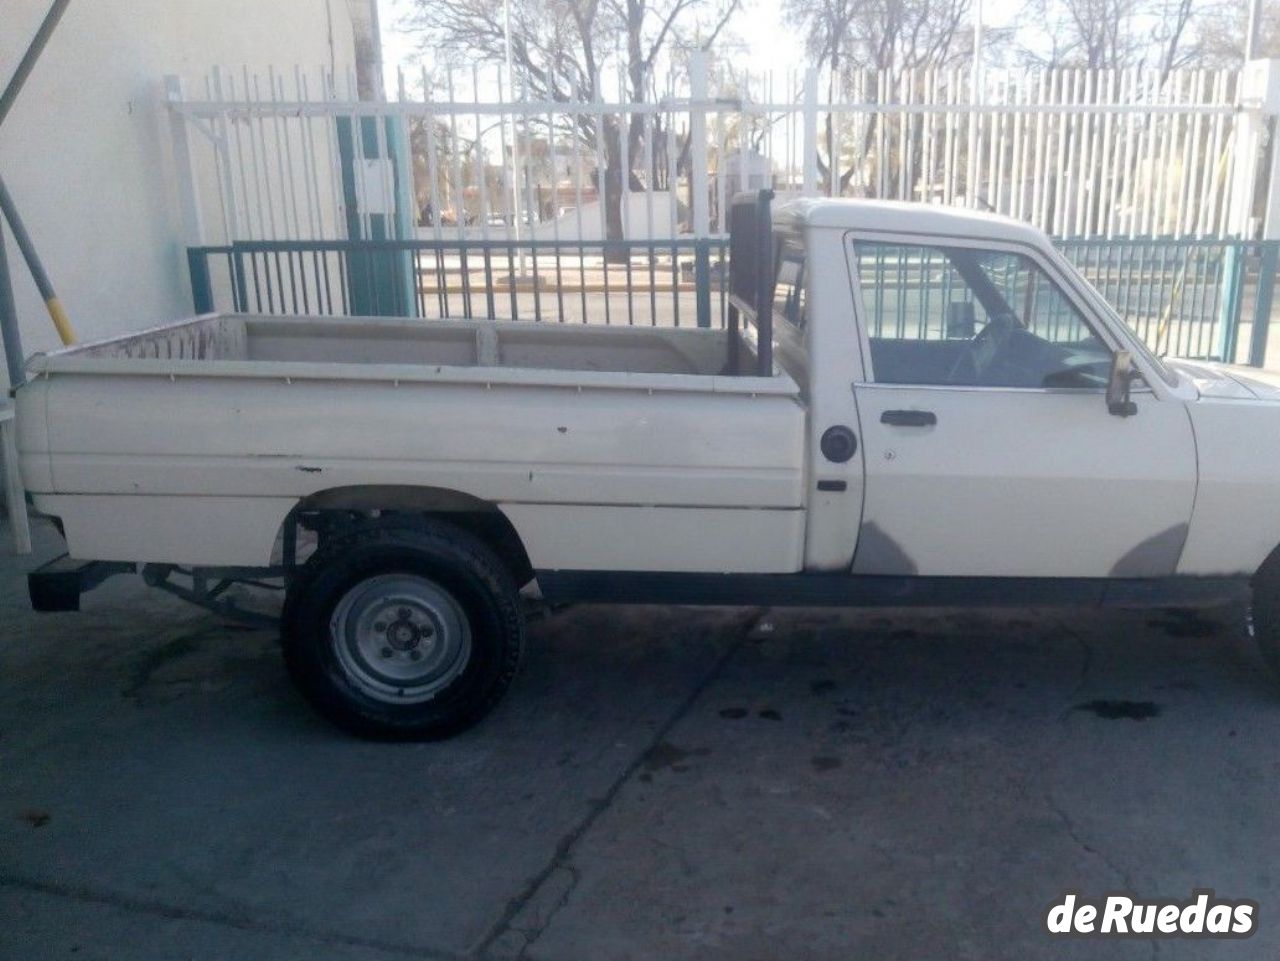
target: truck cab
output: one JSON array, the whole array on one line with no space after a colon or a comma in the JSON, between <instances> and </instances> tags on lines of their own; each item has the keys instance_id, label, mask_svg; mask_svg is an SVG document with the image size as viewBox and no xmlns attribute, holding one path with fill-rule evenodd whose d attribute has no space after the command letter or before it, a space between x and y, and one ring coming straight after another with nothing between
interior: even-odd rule
<instances>
[{"instance_id":1,"label":"truck cab","mask_svg":"<svg viewBox=\"0 0 1280 961\"><path fill-rule=\"evenodd\" d=\"M779 363L802 384L807 404L812 473L804 567L872 575L1087 578L1168 576L1178 573L1191 522L1197 485L1196 443L1187 405L1197 398L1193 383L1152 356L1037 230L1005 218L898 203L802 201L783 206L775 215L777 269L772 304ZM1122 411L1108 409L1107 391L1117 356L1132 359L1128 402ZM822 441L846 430L856 439L852 457L831 459ZM1194 557L1184 571L1212 572L1215 563Z\"/></svg>"}]
</instances>

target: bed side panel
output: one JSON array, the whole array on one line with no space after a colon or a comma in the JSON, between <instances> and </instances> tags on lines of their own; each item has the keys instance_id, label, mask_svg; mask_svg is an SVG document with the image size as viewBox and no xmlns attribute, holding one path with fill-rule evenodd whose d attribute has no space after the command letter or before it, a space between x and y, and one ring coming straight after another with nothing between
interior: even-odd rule
<instances>
[{"instance_id":1,"label":"bed side panel","mask_svg":"<svg viewBox=\"0 0 1280 961\"><path fill-rule=\"evenodd\" d=\"M209 564L265 564L280 521L297 500L322 490L363 485L406 485L457 490L503 506L523 535L534 565L588 567L607 560L611 569L795 570L803 533L804 408L790 394L718 391L715 377L696 378L704 390L652 390L503 384L328 380L286 377L153 376L64 372L53 376L56 402L48 409L54 497L38 506L63 517L77 557Z\"/></svg>"}]
</instances>

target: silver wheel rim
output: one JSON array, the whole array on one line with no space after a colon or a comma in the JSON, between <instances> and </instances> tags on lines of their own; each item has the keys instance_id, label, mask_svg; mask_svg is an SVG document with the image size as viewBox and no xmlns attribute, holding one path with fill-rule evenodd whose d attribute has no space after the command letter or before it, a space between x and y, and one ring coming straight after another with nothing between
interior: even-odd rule
<instances>
[{"instance_id":1,"label":"silver wheel rim","mask_svg":"<svg viewBox=\"0 0 1280 961\"><path fill-rule=\"evenodd\" d=\"M467 617L454 597L428 578L407 574L385 574L366 579L352 587L336 605L330 623L330 643L345 673L365 694L388 703L404 704L419 703L433 698L463 672L471 655L471 635Z\"/></svg>"}]
</instances>

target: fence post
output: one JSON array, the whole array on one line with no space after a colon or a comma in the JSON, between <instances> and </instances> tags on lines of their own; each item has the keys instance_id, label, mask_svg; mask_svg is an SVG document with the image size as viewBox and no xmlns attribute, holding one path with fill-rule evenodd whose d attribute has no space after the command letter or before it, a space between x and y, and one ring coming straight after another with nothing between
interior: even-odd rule
<instances>
[{"instance_id":1,"label":"fence post","mask_svg":"<svg viewBox=\"0 0 1280 961\"><path fill-rule=\"evenodd\" d=\"M208 251L204 248L189 246L186 251L189 277L191 286L194 311L197 315L211 313L215 310L208 260Z\"/></svg>"},{"instance_id":2,"label":"fence post","mask_svg":"<svg viewBox=\"0 0 1280 961\"><path fill-rule=\"evenodd\" d=\"M169 119L175 170L177 176L180 202L187 247L204 245L204 228L191 151L186 117L174 106L185 100L181 78L171 74L164 77L164 88L169 107Z\"/></svg>"},{"instance_id":3,"label":"fence post","mask_svg":"<svg viewBox=\"0 0 1280 961\"><path fill-rule=\"evenodd\" d=\"M1265 363L1277 266L1280 256L1280 243L1272 240L1262 244L1250 340L1249 365L1261 368Z\"/></svg>"},{"instance_id":4,"label":"fence post","mask_svg":"<svg viewBox=\"0 0 1280 961\"><path fill-rule=\"evenodd\" d=\"M243 253L236 244L232 244L229 259L234 295L235 308L237 312L248 312L248 286L243 259Z\"/></svg>"},{"instance_id":5,"label":"fence post","mask_svg":"<svg viewBox=\"0 0 1280 961\"><path fill-rule=\"evenodd\" d=\"M226 233L225 242L230 243L247 238L242 236L239 217L240 195L236 186L229 143L229 125L225 113L220 113L215 125L216 135L214 142L217 173L221 180L224 227ZM224 101L224 82L223 69L215 65L210 74L211 91L215 102L221 105ZM246 197L246 222L248 222L247 201Z\"/></svg>"},{"instance_id":6,"label":"fence post","mask_svg":"<svg viewBox=\"0 0 1280 961\"><path fill-rule=\"evenodd\" d=\"M1280 172L1280 150L1271 149L1271 164L1264 183L1260 186L1258 175L1262 160L1262 149L1269 131L1274 134L1275 116L1280 110L1280 60L1254 60L1247 63L1240 77L1240 112L1237 117L1237 138L1234 145L1227 231L1244 242L1256 236L1255 212L1258 208L1259 190L1265 191L1263 196L1262 239L1269 240L1280 238L1280 189L1276 186ZM1228 249L1223 276L1223 314L1217 337L1216 353L1226 362L1233 362L1242 310L1242 289L1245 272L1245 246L1237 244ZM1265 289L1267 255L1273 258L1271 273L1274 277L1274 253L1264 246L1250 339L1251 363L1255 350L1265 354L1266 329L1269 325L1271 293Z\"/></svg>"},{"instance_id":7,"label":"fence post","mask_svg":"<svg viewBox=\"0 0 1280 961\"><path fill-rule=\"evenodd\" d=\"M1277 266L1280 259L1280 145L1277 140L1280 111L1280 59L1249 63L1250 69L1266 76L1255 81L1262 89L1261 94L1263 112L1267 115L1266 121L1270 151L1270 167L1267 173L1266 187L1267 191L1262 233L1263 239L1251 329L1249 363L1256 367L1264 367L1269 336Z\"/></svg>"},{"instance_id":8,"label":"fence post","mask_svg":"<svg viewBox=\"0 0 1280 961\"><path fill-rule=\"evenodd\" d=\"M700 238L695 241L695 274L694 272L697 327L704 328L711 328L710 250L710 241L705 238Z\"/></svg>"},{"instance_id":9,"label":"fence post","mask_svg":"<svg viewBox=\"0 0 1280 961\"><path fill-rule=\"evenodd\" d=\"M803 100L803 193L807 196L817 195L818 170L817 166L818 114L817 106L818 86L818 71L814 68L808 68L805 74ZM834 164L834 158L828 161Z\"/></svg>"},{"instance_id":10,"label":"fence post","mask_svg":"<svg viewBox=\"0 0 1280 961\"><path fill-rule=\"evenodd\" d=\"M1246 270L1247 244L1235 242L1230 244L1224 255L1219 315L1213 355L1222 362L1233 363L1243 305L1244 280Z\"/></svg>"},{"instance_id":11,"label":"fence post","mask_svg":"<svg viewBox=\"0 0 1280 961\"><path fill-rule=\"evenodd\" d=\"M706 51L697 51L692 54L690 66L691 90L690 117L693 232L695 239L704 239L710 235L707 139L707 115L709 102L708 57Z\"/></svg>"},{"instance_id":12,"label":"fence post","mask_svg":"<svg viewBox=\"0 0 1280 961\"><path fill-rule=\"evenodd\" d=\"M980 169L980 118L977 108L982 102L982 89L983 77L978 51L975 50L974 60L971 68L969 96L969 112L967 128L965 206L974 209L978 208Z\"/></svg>"}]
</instances>

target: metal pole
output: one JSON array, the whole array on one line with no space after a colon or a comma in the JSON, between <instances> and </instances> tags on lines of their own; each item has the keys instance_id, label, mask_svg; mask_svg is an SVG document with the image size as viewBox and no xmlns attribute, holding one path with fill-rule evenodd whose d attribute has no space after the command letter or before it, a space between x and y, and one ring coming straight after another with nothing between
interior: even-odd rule
<instances>
[{"instance_id":1,"label":"metal pole","mask_svg":"<svg viewBox=\"0 0 1280 961\"><path fill-rule=\"evenodd\" d=\"M1255 303L1254 314L1252 321L1250 341L1249 364L1259 368L1265 366L1271 319L1271 310L1273 302L1277 268L1280 263L1280 252L1277 241L1263 241Z\"/></svg>"},{"instance_id":2,"label":"metal pole","mask_svg":"<svg viewBox=\"0 0 1280 961\"><path fill-rule=\"evenodd\" d=\"M974 39L973 62L972 66L975 80L980 76L981 69L983 38L983 0L974 0Z\"/></svg>"},{"instance_id":3,"label":"metal pole","mask_svg":"<svg viewBox=\"0 0 1280 961\"><path fill-rule=\"evenodd\" d=\"M1258 58L1258 41L1261 24L1262 8L1262 0L1251 0L1249 10L1244 56L1245 63Z\"/></svg>"},{"instance_id":4,"label":"metal pole","mask_svg":"<svg viewBox=\"0 0 1280 961\"><path fill-rule=\"evenodd\" d=\"M387 98L384 70L382 38L380 18L377 0L368 0L373 47L375 77L374 92L376 102L386 102Z\"/></svg>"},{"instance_id":5,"label":"metal pole","mask_svg":"<svg viewBox=\"0 0 1280 961\"><path fill-rule=\"evenodd\" d=\"M972 110L969 116L968 127L966 193L967 206L975 209L978 205L978 183L980 175L979 136L979 120L978 111ZM975 0L974 17L974 47L971 67L970 90L970 104L976 106L982 104L982 23L983 19L982 0Z\"/></svg>"},{"instance_id":6,"label":"metal pole","mask_svg":"<svg viewBox=\"0 0 1280 961\"><path fill-rule=\"evenodd\" d=\"M817 184L818 175L817 160L817 123L818 71L814 68L808 68L805 73L803 101L803 193L807 196L816 196L818 191Z\"/></svg>"},{"instance_id":7,"label":"metal pole","mask_svg":"<svg viewBox=\"0 0 1280 961\"><path fill-rule=\"evenodd\" d=\"M514 113L511 117L512 135L512 171L510 179L513 209L514 237L515 243L519 246L521 239L520 166L519 132L517 128ZM504 26L504 38L508 93L509 97L514 94L515 77L513 70L512 38L511 33L510 0L504 0L503 6ZM523 251L521 251L521 273L524 273Z\"/></svg>"},{"instance_id":8,"label":"metal pole","mask_svg":"<svg viewBox=\"0 0 1280 961\"><path fill-rule=\"evenodd\" d=\"M2 124L58 23L70 0L55 0L43 21L0 98L0 124Z\"/></svg>"},{"instance_id":9,"label":"metal pole","mask_svg":"<svg viewBox=\"0 0 1280 961\"><path fill-rule=\"evenodd\" d=\"M699 50L692 53L690 65L691 99L689 107L690 116L691 156L692 213L693 221L692 225L694 238L700 240L706 239L710 233L709 206L707 136L706 118L709 99L708 55L705 51Z\"/></svg>"},{"instance_id":10,"label":"metal pole","mask_svg":"<svg viewBox=\"0 0 1280 961\"><path fill-rule=\"evenodd\" d=\"M64 345L75 344L75 338L70 323L35 249L30 237L2 178L0 178L0 212L8 222L20 251L24 258L56 329Z\"/></svg>"},{"instance_id":11,"label":"metal pole","mask_svg":"<svg viewBox=\"0 0 1280 961\"><path fill-rule=\"evenodd\" d=\"M2 178L0 178L0 211L7 220L40 292L52 320L64 345L72 344L75 340L69 321L59 301ZM50 38L70 0L55 0L0 98L0 124L2 124ZM14 316L12 327L15 339L17 335L16 313L12 310L12 286L6 263L4 267L4 283L9 301L8 305L0 305L0 311ZM13 366L7 328L8 320L0 316L0 328L5 334L6 354L11 371ZM18 343L17 355L21 369L21 349ZM0 234L0 245L4 241Z\"/></svg>"},{"instance_id":12,"label":"metal pole","mask_svg":"<svg viewBox=\"0 0 1280 961\"><path fill-rule=\"evenodd\" d=\"M8 372L10 389L18 386L25 381L24 359L13 292L5 248L5 232L0 221L0 338L3 342Z\"/></svg>"}]
</instances>

